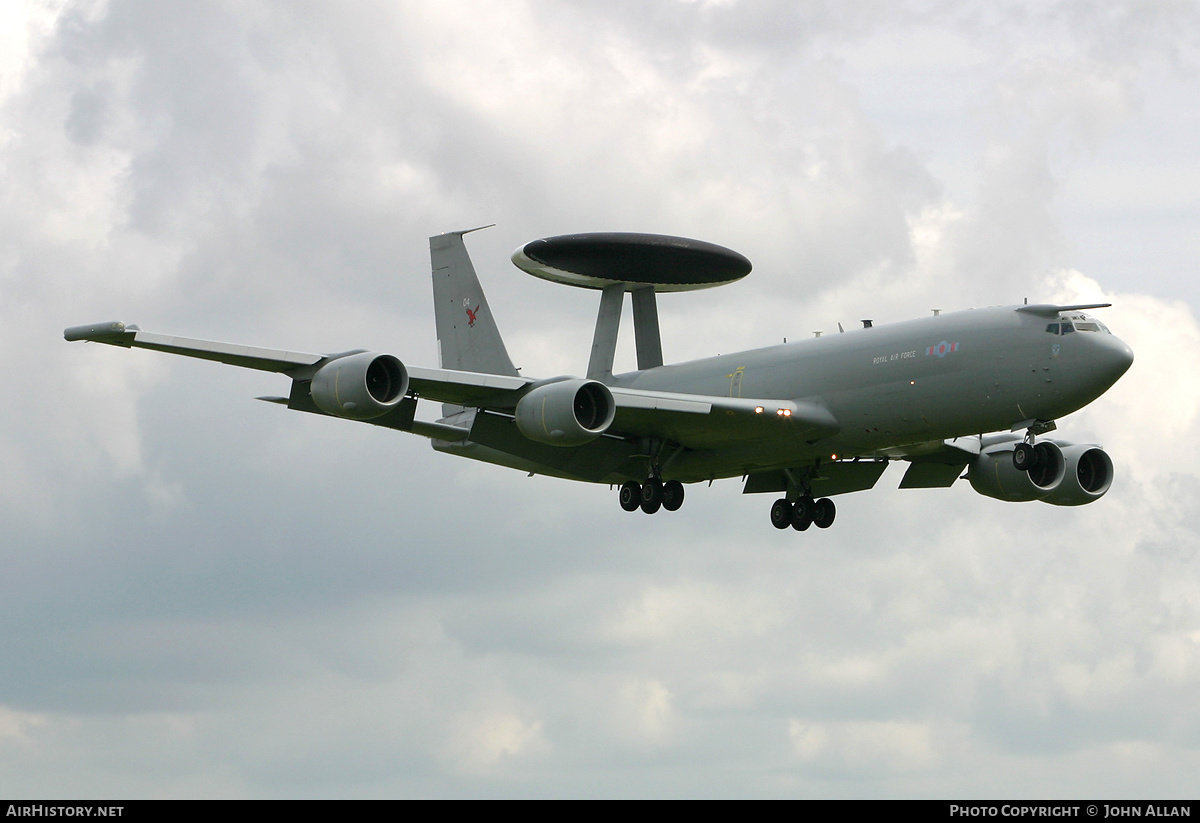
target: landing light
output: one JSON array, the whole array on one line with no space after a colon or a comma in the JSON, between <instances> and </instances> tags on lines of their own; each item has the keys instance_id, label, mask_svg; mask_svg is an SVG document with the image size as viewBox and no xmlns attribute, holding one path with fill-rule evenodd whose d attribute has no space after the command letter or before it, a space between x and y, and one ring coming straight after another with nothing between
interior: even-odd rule
<instances>
[{"instance_id":1,"label":"landing light","mask_svg":"<svg viewBox=\"0 0 1200 823\"><path fill-rule=\"evenodd\" d=\"M761 414L764 412L764 408L762 406L758 406L753 410L757 414Z\"/></svg>"}]
</instances>

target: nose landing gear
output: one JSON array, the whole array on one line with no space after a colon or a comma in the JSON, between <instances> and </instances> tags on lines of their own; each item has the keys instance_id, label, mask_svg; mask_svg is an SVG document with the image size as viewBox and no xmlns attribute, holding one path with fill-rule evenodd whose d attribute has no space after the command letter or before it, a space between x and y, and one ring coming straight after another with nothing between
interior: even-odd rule
<instances>
[{"instance_id":1,"label":"nose landing gear","mask_svg":"<svg viewBox=\"0 0 1200 823\"><path fill-rule=\"evenodd\" d=\"M1027 472L1038 468L1044 461L1042 450L1035 444L1036 436L1056 430L1056 424L1052 421L1039 420L1030 421L1023 441L1015 445L1012 457L1012 462L1015 469L1022 472Z\"/></svg>"}]
</instances>

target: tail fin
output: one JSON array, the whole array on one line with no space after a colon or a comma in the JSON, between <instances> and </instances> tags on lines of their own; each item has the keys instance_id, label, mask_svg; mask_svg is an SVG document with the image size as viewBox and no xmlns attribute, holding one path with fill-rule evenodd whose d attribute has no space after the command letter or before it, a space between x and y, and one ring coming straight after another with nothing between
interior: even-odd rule
<instances>
[{"instance_id":1,"label":"tail fin","mask_svg":"<svg viewBox=\"0 0 1200 823\"><path fill-rule=\"evenodd\" d=\"M441 368L485 373L518 376L518 372L511 361L463 241L463 235L476 229L439 234L429 238L431 257L436 330L439 347L439 364ZM458 407L445 406L444 414L452 414Z\"/></svg>"}]
</instances>

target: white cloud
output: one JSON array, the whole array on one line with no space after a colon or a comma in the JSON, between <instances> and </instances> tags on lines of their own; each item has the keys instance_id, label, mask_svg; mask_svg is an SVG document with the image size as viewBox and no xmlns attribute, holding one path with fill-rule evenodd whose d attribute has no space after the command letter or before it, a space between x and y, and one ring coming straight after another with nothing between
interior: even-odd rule
<instances>
[{"instance_id":1,"label":"white cloud","mask_svg":"<svg viewBox=\"0 0 1200 823\"><path fill-rule=\"evenodd\" d=\"M484 774L498 767L509 766L508 761L531 754L544 754L551 751L542 734L542 723L536 720L528 721L511 711L470 712L454 719L443 754L460 770L468 774Z\"/></svg>"},{"instance_id":2,"label":"white cloud","mask_svg":"<svg viewBox=\"0 0 1200 823\"><path fill-rule=\"evenodd\" d=\"M820 723L812 724L793 719L788 723L788 733L797 757L800 761L830 770L880 770L892 774L927 771L939 765L942 757L934 731L925 724L899 721L873 722Z\"/></svg>"}]
</instances>

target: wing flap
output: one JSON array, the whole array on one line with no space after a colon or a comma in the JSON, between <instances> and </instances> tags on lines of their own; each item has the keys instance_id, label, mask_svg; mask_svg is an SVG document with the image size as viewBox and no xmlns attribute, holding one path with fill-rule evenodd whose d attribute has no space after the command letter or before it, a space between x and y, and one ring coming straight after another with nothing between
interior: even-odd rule
<instances>
[{"instance_id":1,"label":"wing flap","mask_svg":"<svg viewBox=\"0 0 1200 823\"><path fill-rule=\"evenodd\" d=\"M510 410L514 408L524 390L532 381L519 376L414 367L408 367L410 391L426 399L468 407Z\"/></svg>"},{"instance_id":2,"label":"wing flap","mask_svg":"<svg viewBox=\"0 0 1200 823\"><path fill-rule=\"evenodd\" d=\"M898 488L946 488L952 486L962 473L968 463L949 464L930 462L912 462L908 468L900 483Z\"/></svg>"},{"instance_id":3,"label":"wing flap","mask_svg":"<svg viewBox=\"0 0 1200 823\"><path fill-rule=\"evenodd\" d=\"M888 461L840 461L821 463L808 480L814 497L826 497L870 489L876 484L888 465ZM743 494L762 493L783 493L789 491L789 470L779 469L748 474L743 490ZM792 470L793 476L799 470ZM811 470L811 466L804 469Z\"/></svg>"}]
</instances>

